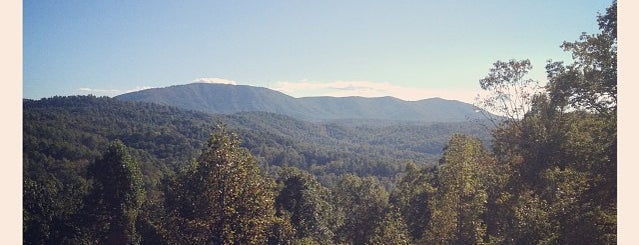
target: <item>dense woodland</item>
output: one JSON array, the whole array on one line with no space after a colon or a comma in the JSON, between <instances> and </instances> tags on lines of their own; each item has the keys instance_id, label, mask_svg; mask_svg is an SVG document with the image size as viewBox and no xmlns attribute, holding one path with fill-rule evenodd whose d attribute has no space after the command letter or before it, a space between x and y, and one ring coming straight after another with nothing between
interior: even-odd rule
<instances>
[{"instance_id":1,"label":"dense woodland","mask_svg":"<svg viewBox=\"0 0 639 245\"><path fill-rule=\"evenodd\" d=\"M333 122L310 123L270 113L244 113L229 115L214 115L152 104L86 96L58 97L24 102L23 178L23 243L28 244L616 244L617 188L616 184L617 154L617 66L616 1L606 12L597 18L601 33L582 35L577 42L564 42L562 48L574 56L571 64L549 61L546 67L549 83L540 91L533 91L536 82L524 77L531 68L529 60L498 61L479 85L492 94L483 100L482 106L507 117L492 120L494 127L479 126L474 122L451 124L390 124Z\"/></svg>"}]
</instances>

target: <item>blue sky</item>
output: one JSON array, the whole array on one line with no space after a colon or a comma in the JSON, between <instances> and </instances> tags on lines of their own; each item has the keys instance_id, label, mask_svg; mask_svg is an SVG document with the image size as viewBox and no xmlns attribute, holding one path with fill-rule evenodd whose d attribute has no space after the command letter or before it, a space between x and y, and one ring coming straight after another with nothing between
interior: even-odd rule
<instances>
[{"instance_id":1,"label":"blue sky","mask_svg":"<svg viewBox=\"0 0 639 245\"><path fill-rule=\"evenodd\" d=\"M541 81L545 79L544 66L547 59L570 61L570 56L559 47L562 41L576 41L582 32L597 33L596 14L605 12L611 1L594 0L538 1L291 1L40 1L24 0L23 9L23 97L34 99L59 95L90 94L111 96L140 89L198 82L218 82L268 87L295 96L381 96L388 95L410 100L438 97L470 101L480 91L478 80L484 77L495 60L530 59L535 67L530 77Z\"/></svg>"}]
</instances>

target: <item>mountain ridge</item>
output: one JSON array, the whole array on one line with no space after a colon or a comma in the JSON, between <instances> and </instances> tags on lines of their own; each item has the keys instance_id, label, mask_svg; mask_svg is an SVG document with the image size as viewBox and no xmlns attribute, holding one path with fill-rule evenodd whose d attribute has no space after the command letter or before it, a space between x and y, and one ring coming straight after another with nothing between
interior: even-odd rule
<instances>
[{"instance_id":1,"label":"mountain ridge","mask_svg":"<svg viewBox=\"0 0 639 245\"><path fill-rule=\"evenodd\" d=\"M299 119L311 121L323 121L357 119L434 122L457 122L483 118L473 105L455 100L449 100L437 97L413 101L407 101L392 96L374 97L373 98L356 96L340 97L321 96L296 98L281 92L266 88L246 85L213 84L203 83L191 83L182 85L175 85L167 87L147 89L115 96L116 99L127 101L141 101L173 106L185 109L214 113L229 114L240 112L259 111L268 112L290 116Z\"/></svg>"}]
</instances>

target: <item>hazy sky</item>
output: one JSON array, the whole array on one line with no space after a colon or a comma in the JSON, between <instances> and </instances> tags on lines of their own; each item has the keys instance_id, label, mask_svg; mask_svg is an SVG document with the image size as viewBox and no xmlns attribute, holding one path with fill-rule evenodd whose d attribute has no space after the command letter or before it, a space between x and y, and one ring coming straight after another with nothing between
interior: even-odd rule
<instances>
[{"instance_id":1,"label":"hazy sky","mask_svg":"<svg viewBox=\"0 0 639 245\"><path fill-rule=\"evenodd\" d=\"M547 59L570 61L570 56L559 47L562 41L576 41L582 32L597 33L596 13L604 13L611 1L594 0L480 1L244 1L63 1L24 0L23 5L23 89L25 98L37 99L57 95L90 94L111 96L140 89L198 82L216 82L251 85L272 88L294 96L380 96L389 95L408 100L437 97L470 101L480 91L478 80L484 77L495 60L530 59L534 67L531 78L545 80L544 66Z\"/></svg>"}]
</instances>

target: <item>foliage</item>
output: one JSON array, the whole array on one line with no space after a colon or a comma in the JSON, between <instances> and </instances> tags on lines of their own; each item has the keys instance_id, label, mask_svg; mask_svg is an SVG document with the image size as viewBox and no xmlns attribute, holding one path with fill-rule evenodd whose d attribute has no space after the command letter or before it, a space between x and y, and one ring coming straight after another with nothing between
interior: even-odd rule
<instances>
[{"instance_id":1,"label":"foliage","mask_svg":"<svg viewBox=\"0 0 639 245\"><path fill-rule=\"evenodd\" d=\"M325 184L335 175L354 173L361 176L371 175L389 178L401 172L403 163L407 161L434 163L449 137L455 132L478 136L488 142L489 134L488 130L473 122L447 123L423 123L389 124L374 122L364 125L334 122L328 123L310 123L279 115L269 113L255 112L230 115L212 115L153 104L134 102L124 102L104 97L82 96L56 97L34 101L24 100L24 145L25 159L34 159L34 165L46 165L48 170L62 166L61 162L66 161L66 165L81 171L93 159L99 156L109 142L118 139L128 146L131 154L140 162L146 189L151 192L166 173L171 173L199 154L216 122L227 123L243 140L243 146L249 149L265 172L275 177L280 167L293 166L310 172ZM25 171L30 172L31 167L25 165Z\"/></svg>"},{"instance_id":2,"label":"foliage","mask_svg":"<svg viewBox=\"0 0 639 245\"><path fill-rule=\"evenodd\" d=\"M104 97L84 96L56 97L35 101L23 100L23 244L403 244L616 244L617 213L616 38L616 1L605 14L598 17L601 33L581 36L581 40L561 45L575 57L572 65L550 62L547 67L549 82L543 93L531 93L529 86L536 82L523 78L531 68L528 60L497 62L480 84L495 95L488 105L504 110L508 120L498 123L489 142L486 129L471 123L445 123L358 121L307 122L272 113L248 112L229 115L215 115L138 102L125 102ZM227 123L230 128L222 127L208 135L215 122Z\"/></svg>"},{"instance_id":3,"label":"foliage","mask_svg":"<svg viewBox=\"0 0 639 245\"><path fill-rule=\"evenodd\" d=\"M514 59L507 62L499 61L494 63L487 76L479 81L482 89L491 92L488 96L484 98L478 97L479 107L497 114L506 118L507 122L516 125L524 116L526 112L530 110L533 97L537 92L539 82L531 79L524 79L525 75L533 68L529 60L521 60L519 61ZM488 114L488 117L495 122L499 119Z\"/></svg>"},{"instance_id":4,"label":"foliage","mask_svg":"<svg viewBox=\"0 0 639 245\"><path fill-rule=\"evenodd\" d=\"M57 244L72 237L79 228L74 225L75 221L74 217L82 207L83 203L83 197L87 194L88 185L85 179L80 177L71 175L66 175L67 179L58 179L54 174L45 174L34 177L25 175L23 181L23 244Z\"/></svg>"},{"instance_id":5,"label":"foliage","mask_svg":"<svg viewBox=\"0 0 639 245\"><path fill-rule=\"evenodd\" d=\"M566 106L576 109L581 109L610 116L616 116L617 94L617 4L615 0L605 13L597 18L602 33L590 34L583 33L577 42L564 42L561 47L566 51L571 52L574 60L573 64L565 65L561 62L549 62L546 67L549 79L548 89L552 102L559 106Z\"/></svg>"},{"instance_id":6,"label":"foliage","mask_svg":"<svg viewBox=\"0 0 639 245\"><path fill-rule=\"evenodd\" d=\"M434 196L436 191L435 186L437 172L435 167L423 168L413 163L408 163L401 179L400 178L394 192L390 198L391 204L399 209L400 214L405 222L411 238L416 241L421 239L428 226L431 216L431 210L428 204Z\"/></svg>"},{"instance_id":7,"label":"foliage","mask_svg":"<svg viewBox=\"0 0 639 245\"><path fill-rule=\"evenodd\" d=\"M456 134L452 138L442 159L442 164L437 176L438 181L436 195L428 204L431 211L431 217L428 228L423 241L436 244L472 244L483 243L486 236L486 225L483 219L488 197L487 192L487 184L484 178L487 171L492 171L488 167L492 165L492 159L488 153L484 151L483 147L478 139L472 139Z\"/></svg>"},{"instance_id":8,"label":"foliage","mask_svg":"<svg viewBox=\"0 0 639 245\"><path fill-rule=\"evenodd\" d=\"M139 165L128 153L126 147L119 141L113 141L105 154L88 168L88 176L94 185L86 198L81 218L88 228L88 234L94 242L101 244L138 244L140 240L136 230L136 222L145 197L145 192L143 188L142 176Z\"/></svg>"},{"instance_id":9,"label":"foliage","mask_svg":"<svg viewBox=\"0 0 639 245\"><path fill-rule=\"evenodd\" d=\"M501 211L504 220L509 220L498 229L502 241L518 243L603 244L614 243L616 238L616 140L616 82L616 1L599 19L601 33L593 35L583 34L578 42L565 42L562 47L573 54L574 62L566 67L560 62L551 62L546 66L549 82L545 88L547 93L534 96L530 102L531 106L522 119L503 125L495 131L494 152L500 163L512 172L503 188L504 193L493 208Z\"/></svg>"},{"instance_id":10,"label":"foliage","mask_svg":"<svg viewBox=\"0 0 639 245\"><path fill-rule=\"evenodd\" d=\"M375 227L373 234L367 244L388 244L401 245L412 244L412 239L408 233L408 229L406 224L397 210L393 209L387 211L385 216L383 220Z\"/></svg>"},{"instance_id":11,"label":"foliage","mask_svg":"<svg viewBox=\"0 0 639 245\"><path fill-rule=\"evenodd\" d=\"M337 241L343 243L364 244L368 241L373 238L375 229L382 221L389 206L388 202L389 194L377 179L370 177L362 178L352 175L345 175L333 190L333 194L335 207L339 216L342 220L339 223L337 235Z\"/></svg>"},{"instance_id":12,"label":"foliage","mask_svg":"<svg viewBox=\"0 0 639 245\"><path fill-rule=\"evenodd\" d=\"M202 244L263 244L267 238L267 231L273 223L274 215L273 197L271 182L260 174L257 164L247 150L240 147L240 143L236 136L229 134L223 126L214 132L208 142L207 148L200 156L197 161L192 163L185 171L179 173L173 186L170 186L166 194L166 206L172 229L169 240L173 243Z\"/></svg>"},{"instance_id":13,"label":"foliage","mask_svg":"<svg viewBox=\"0 0 639 245\"><path fill-rule=\"evenodd\" d=\"M278 179L277 183L281 186L278 195L275 199L275 203L278 213L286 214L295 229L297 239L304 240L312 240L319 244L323 244L328 243L332 240L334 235L331 229L334 222L330 217L334 212L329 197L330 193L328 189L320 185L314 177L307 173L295 168L288 168L283 170Z\"/></svg>"}]
</instances>

